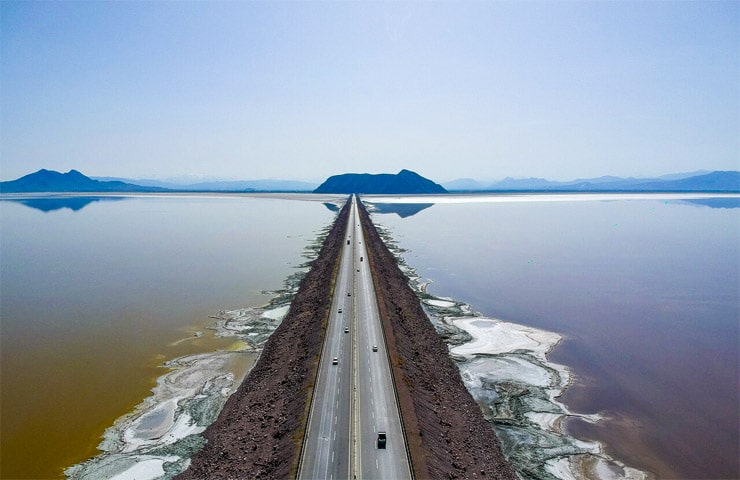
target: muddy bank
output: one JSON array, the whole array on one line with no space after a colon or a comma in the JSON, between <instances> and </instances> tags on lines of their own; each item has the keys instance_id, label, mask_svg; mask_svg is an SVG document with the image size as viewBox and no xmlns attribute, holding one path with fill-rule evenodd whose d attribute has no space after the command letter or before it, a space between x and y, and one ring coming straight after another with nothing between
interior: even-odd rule
<instances>
[{"instance_id":1,"label":"muddy bank","mask_svg":"<svg viewBox=\"0 0 740 480\"><path fill-rule=\"evenodd\" d=\"M286 316L267 342L258 362L237 390L226 403L217 420L207 428L203 435L207 440L206 446L192 458L190 467L176 479L225 479L244 478L255 479L290 478L295 476L312 389L330 306L333 281L340 257L339 253L348 218L348 205L344 206L338 216L309 272L305 276Z\"/></svg>"},{"instance_id":2,"label":"muddy bank","mask_svg":"<svg viewBox=\"0 0 740 480\"><path fill-rule=\"evenodd\" d=\"M501 450L500 443L491 426L484 418L481 410L466 388L457 367L450 358L447 346L429 321L416 295L408 285L408 279L398 267L396 259L383 242L363 206L360 202L361 219L368 250L368 261L373 274L381 318L390 356L415 476L419 478L480 478L513 479L518 478L513 468L506 460Z\"/></svg>"}]
</instances>

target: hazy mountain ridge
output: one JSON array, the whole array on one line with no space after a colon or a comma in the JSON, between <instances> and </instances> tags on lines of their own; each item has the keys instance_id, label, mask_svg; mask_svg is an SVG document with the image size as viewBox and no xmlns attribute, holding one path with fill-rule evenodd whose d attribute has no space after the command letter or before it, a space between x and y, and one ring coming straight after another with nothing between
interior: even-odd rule
<instances>
[{"instance_id":1,"label":"hazy mountain ridge","mask_svg":"<svg viewBox=\"0 0 740 480\"><path fill-rule=\"evenodd\" d=\"M91 177L98 180L105 181L120 181L145 186L153 186L165 188L172 190L185 191L242 191L295 192L309 192L314 190L319 183L289 180L271 179L247 180L211 180L192 183L149 179L133 179L114 177Z\"/></svg>"},{"instance_id":2,"label":"hazy mountain ridge","mask_svg":"<svg viewBox=\"0 0 740 480\"><path fill-rule=\"evenodd\" d=\"M449 191L462 192L531 191L548 192L648 192L652 191L673 192L713 192L740 193L740 171L719 171L670 174L655 178L624 178L609 176L569 181L552 181L542 178L508 178L492 183L484 183L471 178L454 180L442 186L409 170L402 170L397 174L363 174L349 173L332 176L316 188L315 183L295 181L274 180L210 181L186 185L156 180L133 180L110 177L89 178L75 169L65 173L43 169L12 181L0 182L0 193L83 192L178 192L204 191L225 192L291 192L391 194L441 194Z\"/></svg>"},{"instance_id":3,"label":"hazy mountain ridge","mask_svg":"<svg viewBox=\"0 0 740 480\"><path fill-rule=\"evenodd\" d=\"M589 179L578 179L571 181L551 181L541 178L514 178L508 177L500 181L488 184L484 184L471 179L461 179L443 184L451 191L478 191L482 192L509 191L567 191L571 192L586 191L695 191L722 192L740 192L740 171L715 171L713 172L697 172L681 174L670 174L655 178L624 178L609 176L600 177Z\"/></svg>"},{"instance_id":4,"label":"hazy mountain ridge","mask_svg":"<svg viewBox=\"0 0 740 480\"><path fill-rule=\"evenodd\" d=\"M331 176L314 191L314 193L326 193L349 194L355 193L376 194L423 194L444 193L448 192L444 187L411 171L403 169L397 174L364 174L350 173Z\"/></svg>"}]
</instances>

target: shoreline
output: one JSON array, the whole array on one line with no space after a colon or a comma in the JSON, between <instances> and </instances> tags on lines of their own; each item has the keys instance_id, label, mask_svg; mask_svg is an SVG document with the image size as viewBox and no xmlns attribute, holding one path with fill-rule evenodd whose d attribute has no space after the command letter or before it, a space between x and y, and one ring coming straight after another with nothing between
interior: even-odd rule
<instances>
[{"instance_id":1,"label":"shoreline","mask_svg":"<svg viewBox=\"0 0 740 480\"><path fill-rule=\"evenodd\" d=\"M174 413L180 397L159 403L159 407L141 410L132 420L127 413L127 427L114 426L117 435L135 441L142 436L134 433L138 429L145 437L139 448L119 448L120 452L109 451L68 469L67 473L70 478L99 478L102 466L117 465L106 477L122 480L128 478L172 478L190 463L190 454L203 446L198 439L205 429L204 425L193 425L193 417L181 417L178 424ZM456 362L462 376L466 374L463 366L477 359L512 353L508 351L491 352L482 347L478 352L471 348L455 350L467 337L467 343L476 341L475 333L465 329L466 322L492 322L491 324L529 328L500 320L481 316L469 306L444 297L435 297L427 292L428 283L423 283L412 268L405 264L400 249L388 232L376 224L378 231L414 290L420 304L449 349L448 355ZM217 330L217 336L234 336L245 339L246 349L229 352L219 351L214 356L260 351L259 343L266 341L287 312L291 302L274 299L264 307L224 311L212 317L217 321L211 328ZM573 439L572 446L581 451L554 457L549 462L541 462L546 473L561 478L617 478L638 479L651 478L606 456L598 442L587 442ZM570 412L567 406L556 400L574 380L570 374L561 376L567 380L559 393L550 399L553 405L561 409L561 413L537 412L523 415L527 422L538 425L540 431L551 431L562 436L567 436L567 418L580 418L592 422L598 415L583 415ZM492 422L499 438L508 438L521 432L513 432L519 421L515 417L504 422L504 427L495 425L502 420L492 415L488 420ZM169 434L171 440L183 442L182 458L160 449L174 443L146 442L146 435L161 440ZM551 345L540 353L544 357L562 341L562 337L551 332L539 331L553 335ZM240 383L238 376L231 379L230 386L221 385L220 395L228 397L231 393L224 393L224 387L234 391ZM296 274L286 279L286 285L292 281L293 287L286 289L296 292L301 274ZM179 357L170 366L187 369L188 357ZM128 459L118 458L118 463L102 461L99 457L111 458L119 453L128 455ZM480 404L492 390L484 391L478 396L468 388L474 399ZM155 419L167 419L175 426L171 429L164 429ZM218 416L226 400L222 398L222 405L209 408ZM97 475L87 468L97 459ZM316 254L320 247L320 242L311 246ZM157 379L158 388L162 379L177 370ZM623 476L610 476L616 471L621 471ZM147 453L146 448L155 450L156 455ZM473 375L468 371L468 381L473 381ZM229 379L217 378L216 383ZM75 469L86 464L86 469ZM503 441L505 453L510 456ZM300 266L305 269L311 262ZM486 405L481 405L485 413ZM187 341L193 337L179 340Z\"/></svg>"}]
</instances>

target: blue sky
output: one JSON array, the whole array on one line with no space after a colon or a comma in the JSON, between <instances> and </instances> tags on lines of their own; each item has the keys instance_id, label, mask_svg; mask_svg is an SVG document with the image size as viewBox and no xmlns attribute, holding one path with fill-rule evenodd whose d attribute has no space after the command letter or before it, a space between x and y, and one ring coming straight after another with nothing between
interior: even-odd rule
<instances>
[{"instance_id":1,"label":"blue sky","mask_svg":"<svg viewBox=\"0 0 740 480\"><path fill-rule=\"evenodd\" d=\"M563 180L604 175L649 176L685 171L740 169L740 2L704 1L638 2L241 2L16 2L0 1L0 179L10 180L42 168L64 171L75 168L88 175L139 178L181 177L235 179L275 178L320 181L330 175L347 172L394 173L405 167L439 182L466 177L482 179L535 176Z\"/></svg>"}]
</instances>

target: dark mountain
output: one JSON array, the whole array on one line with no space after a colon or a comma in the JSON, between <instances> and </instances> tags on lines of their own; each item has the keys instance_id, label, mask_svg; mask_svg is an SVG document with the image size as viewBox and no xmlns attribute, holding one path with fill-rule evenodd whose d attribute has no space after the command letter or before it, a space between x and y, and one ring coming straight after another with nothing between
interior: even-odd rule
<instances>
[{"instance_id":1,"label":"dark mountain","mask_svg":"<svg viewBox=\"0 0 740 480\"><path fill-rule=\"evenodd\" d=\"M347 194L357 193L372 194L424 194L447 193L445 188L411 171L403 169L397 174L357 174L351 173L332 176L314 190L314 193L324 193Z\"/></svg>"},{"instance_id":2,"label":"dark mountain","mask_svg":"<svg viewBox=\"0 0 740 480\"><path fill-rule=\"evenodd\" d=\"M42 169L36 172L12 181L0 182L0 193L9 193L44 192L145 192L168 191L167 189L156 187L146 187L118 181L105 182L92 179L75 170L64 173Z\"/></svg>"}]
</instances>

